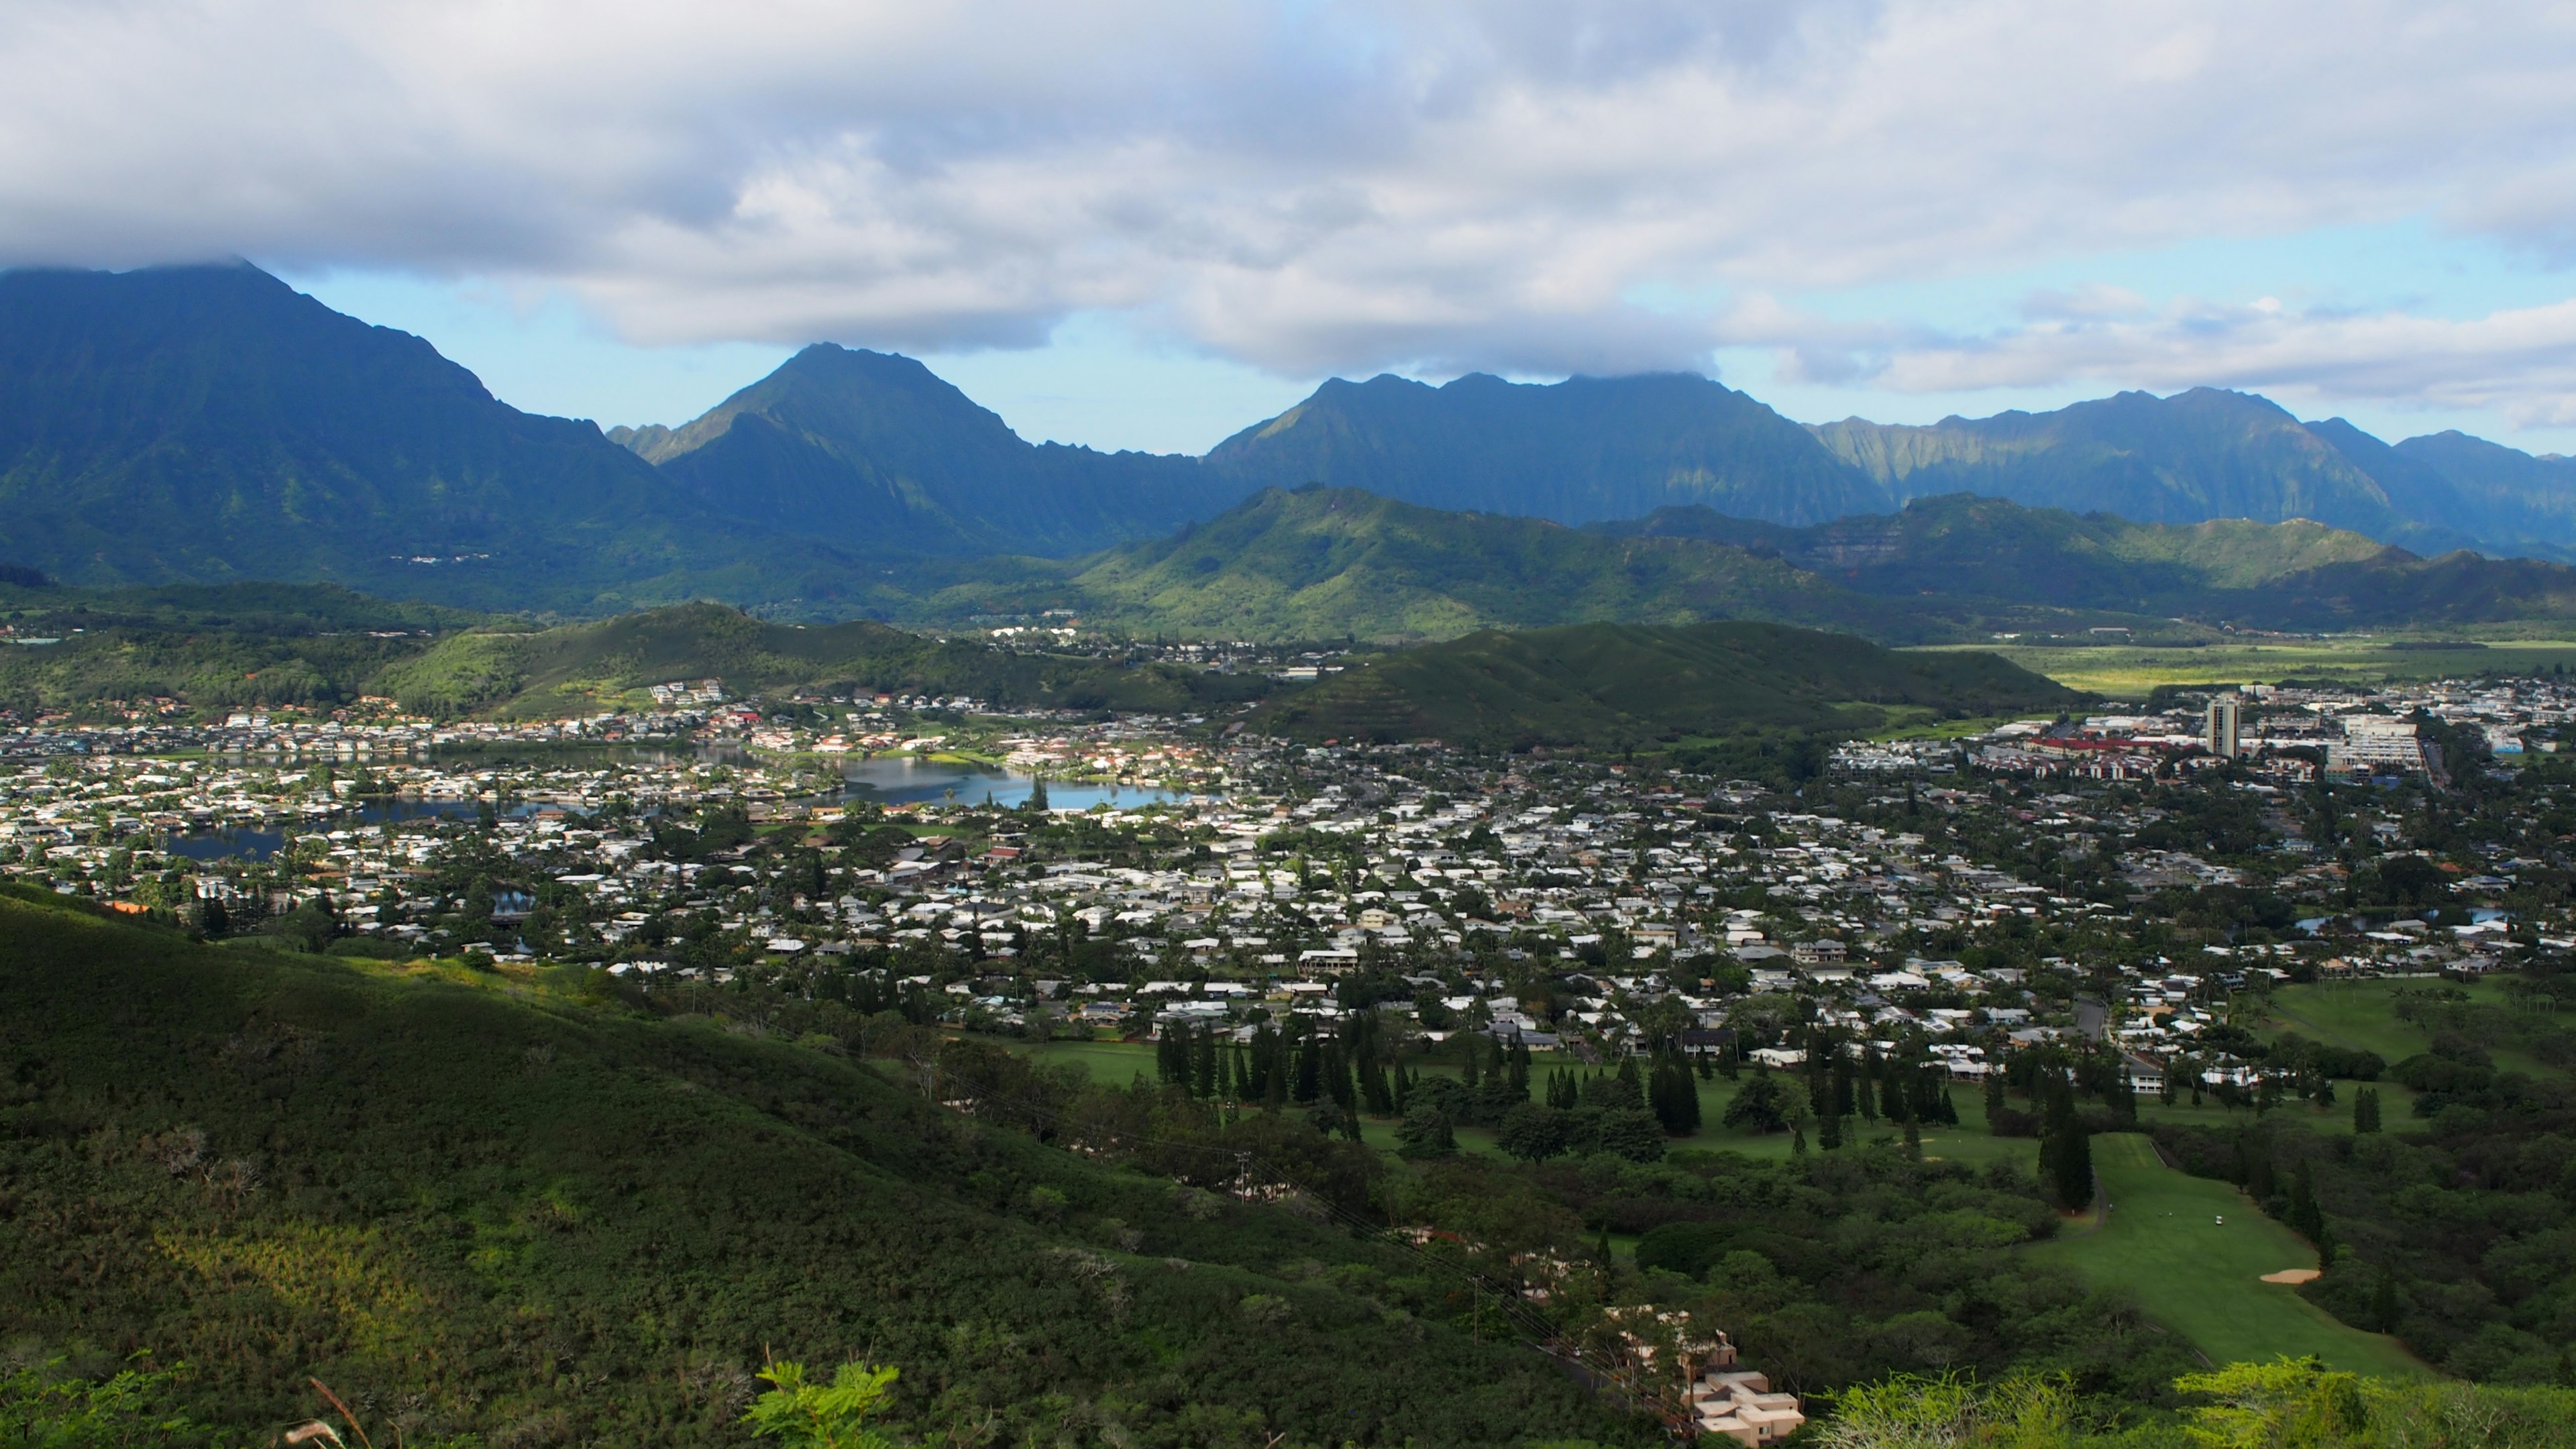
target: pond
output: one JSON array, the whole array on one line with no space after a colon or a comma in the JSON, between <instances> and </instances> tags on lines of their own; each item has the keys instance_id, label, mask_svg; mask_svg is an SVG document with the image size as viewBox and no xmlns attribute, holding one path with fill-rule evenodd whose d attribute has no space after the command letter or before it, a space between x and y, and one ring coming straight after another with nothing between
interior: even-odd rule
<instances>
[{"instance_id":1,"label":"pond","mask_svg":"<svg viewBox=\"0 0 2576 1449\"><path fill-rule=\"evenodd\" d=\"M999 768L924 759L909 755L888 755L849 763L843 770L845 784L841 799L887 805L952 800L965 804L982 804L987 798L1002 807L1017 807L1027 800L1035 784L1035 776ZM1049 780L1046 786L1052 810L1085 810L1100 804L1123 808L1188 799L1187 793L1165 789Z\"/></svg>"}]
</instances>

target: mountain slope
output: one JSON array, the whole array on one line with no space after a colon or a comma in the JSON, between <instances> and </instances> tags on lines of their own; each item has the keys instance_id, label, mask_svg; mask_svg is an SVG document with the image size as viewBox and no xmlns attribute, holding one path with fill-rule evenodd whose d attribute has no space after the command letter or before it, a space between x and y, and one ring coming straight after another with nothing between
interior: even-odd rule
<instances>
[{"instance_id":1,"label":"mountain slope","mask_svg":"<svg viewBox=\"0 0 2576 1449\"><path fill-rule=\"evenodd\" d=\"M2290 630L2399 625L2433 625L2576 617L2576 568L2530 559L2489 559L2461 551L2430 559L2304 519L2268 525L2240 519L2173 525L2140 524L2105 514L2079 515L1964 494L1916 499L1894 514L1851 517L1806 529L1789 529L1693 509L1666 509L1644 519L1591 525L1587 531L1611 535L1683 537L1740 543L1859 593L1912 600L1928 594L2068 609L2091 609Z\"/></svg>"},{"instance_id":2,"label":"mountain slope","mask_svg":"<svg viewBox=\"0 0 2576 1449\"><path fill-rule=\"evenodd\" d=\"M349 319L248 265L101 272L19 271L0 274L0 534L10 559L78 585L326 579L385 593L468 604L579 608L707 583L757 593L752 560L773 580L830 560L795 539L759 538L712 512L583 422L527 415L494 400L471 375L413 336Z\"/></svg>"},{"instance_id":3,"label":"mountain slope","mask_svg":"<svg viewBox=\"0 0 2576 1449\"><path fill-rule=\"evenodd\" d=\"M2376 479L2285 411L2259 397L2203 388L2163 398L2135 391L2042 414L2008 412L1974 421L1953 417L1927 427L1882 425L1851 418L1812 430L1829 448L1899 498L1968 491L2037 506L2112 513L2143 523L2185 523L2217 518L2247 518L2272 523L2303 516L2389 540L2419 520L2403 516Z\"/></svg>"},{"instance_id":4,"label":"mountain slope","mask_svg":"<svg viewBox=\"0 0 2576 1449\"><path fill-rule=\"evenodd\" d=\"M679 430L615 428L610 435L684 484L707 507L766 529L802 530L859 553L922 549L944 552L1085 553L1121 540L1160 533L1221 509L1245 491L1209 473L1195 459L1027 444L993 414L910 358L817 343Z\"/></svg>"},{"instance_id":5,"label":"mountain slope","mask_svg":"<svg viewBox=\"0 0 2576 1449\"><path fill-rule=\"evenodd\" d=\"M824 1368L863 1356L900 1368L889 1427L905 1442L1224 1444L1369 1442L1475 1446L1575 1439L1642 1445L1648 1431L1606 1410L1547 1358L1474 1338L1410 1254L1287 1210L1175 1185L1170 1172L1230 1177L1237 1147L1338 1158L1305 1125L1263 1117L1166 1150L1159 1172L1123 1170L927 1102L914 1067L885 1072L858 1055L865 1020L835 1002L780 995L766 1040L655 1012L578 967L537 979L453 968L401 968L191 944L172 931L114 923L24 886L0 890L0 1322L20 1351L74 1352L110 1365L141 1349L194 1366L191 1411L247 1443L316 1412L309 1374L412 1443L741 1445L740 1410L766 1353ZM1030 1073L994 1096L1041 1111L1064 1087ZM1192 1127L1141 1102L1129 1120L1173 1137ZM963 1064L998 1073L1012 1059L986 1048ZM918 1044L952 1070L960 1049Z\"/></svg>"},{"instance_id":6,"label":"mountain slope","mask_svg":"<svg viewBox=\"0 0 2576 1449\"><path fill-rule=\"evenodd\" d=\"M1896 596L1936 592L2065 606L2171 613L2202 606L2213 591L2244 590L2318 567L2377 559L2392 551L2367 537L2304 520L2268 525L2239 519L2176 525L2137 524L2112 515L2027 507L1996 498L1960 494L1915 499L1894 513L1850 517L1804 529L1789 529L1695 509L1667 509L1642 519L1588 525L1587 531L1611 535L1686 537L1742 543L1865 593Z\"/></svg>"},{"instance_id":7,"label":"mountain slope","mask_svg":"<svg viewBox=\"0 0 2576 1449\"><path fill-rule=\"evenodd\" d=\"M1693 374L1654 374L1616 378L1579 377L1549 386L1520 385L1473 373L1437 388L1387 375L1362 383L1331 380L1291 411L1236 434L1208 454L1209 467L1248 486L1296 487L1309 482L1356 488L1430 507L1523 515L1572 524L1643 514L1661 506L1695 503L1746 516L1805 524L1886 505L1885 490L1825 450L1804 430L1748 396Z\"/></svg>"},{"instance_id":8,"label":"mountain slope","mask_svg":"<svg viewBox=\"0 0 2576 1449\"><path fill-rule=\"evenodd\" d=\"M1224 515L1165 540L1116 549L1074 577L1096 618L1137 628L1240 637L1416 639L1449 637L1490 625L1530 626L1604 619L1673 623L1727 615L1857 621L1885 610L1774 560L1694 540L1604 537L1534 519L1432 510L1349 488L1267 489Z\"/></svg>"},{"instance_id":9,"label":"mountain slope","mask_svg":"<svg viewBox=\"0 0 2576 1449\"><path fill-rule=\"evenodd\" d=\"M1992 655L1961 652L1895 653L1852 636L1750 622L1722 622L1673 627L1595 624L1514 632L1489 631L1383 658L1257 710L1260 725L1293 737L1392 740L1435 739L1463 747L1524 749L1535 745L1618 748L1778 729L1867 731L1897 709L1952 716L2062 707L2077 699L2071 691Z\"/></svg>"}]
</instances>

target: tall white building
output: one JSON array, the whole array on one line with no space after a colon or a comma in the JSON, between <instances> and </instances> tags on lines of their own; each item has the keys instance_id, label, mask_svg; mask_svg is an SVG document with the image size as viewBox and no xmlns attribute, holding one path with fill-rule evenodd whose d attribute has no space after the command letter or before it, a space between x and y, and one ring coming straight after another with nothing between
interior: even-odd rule
<instances>
[{"instance_id":1,"label":"tall white building","mask_svg":"<svg viewBox=\"0 0 2576 1449\"><path fill-rule=\"evenodd\" d=\"M2239 701L2233 697L2223 696L2210 701L2206 709L2203 738L2203 746L2209 753L2231 759L2240 753L2241 742Z\"/></svg>"}]
</instances>

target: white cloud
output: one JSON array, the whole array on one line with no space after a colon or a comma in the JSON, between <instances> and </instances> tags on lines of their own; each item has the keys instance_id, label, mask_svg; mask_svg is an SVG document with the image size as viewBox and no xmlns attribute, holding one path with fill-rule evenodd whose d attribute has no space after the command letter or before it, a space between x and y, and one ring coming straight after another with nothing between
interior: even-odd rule
<instances>
[{"instance_id":1,"label":"white cloud","mask_svg":"<svg viewBox=\"0 0 2576 1449\"><path fill-rule=\"evenodd\" d=\"M2162 390L2206 385L2260 390L2297 399L2412 403L2430 408L2497 411L2519 427L2576 427L2576 300L2456 321L2386 312L2365 315L2290 311L2268 298L2240 307L2182 301L2139 321L2042 323L1982 337L1838 352L1820 375L1865 375L1894 392L1935 394L2048 385L2077 380Z\"/></svg>"},{"instance_id":2,"label":"white cloud","mask_svg":"<svg viewBox=\"0 0 2576 1449\"><path fill-rule=\"evenodd\" d=\"M1926 337L1908 320L1823 326L1765 300L1777 294L1975 274L2120 248L2427 216L2555 258L2575 252L2576 13L2553 3L2439 6L2381 0L2115 5L2039 0L1573 0L1034 3L465 3L431 6L351 0L22 0L0 11L0 261L110 265L238 253L297 267L395 267L567 287L638 341L837 339L918 349L1030 344L1076 309L1118 311L1189 343L1292 374L1410 364L1542 372L1691 364L1718 343L1758 340L1794 353L1793 373L1927 388L2085 375L2132 384L2295 379L2315 388L2406 388L2564 420L2571 343L2552 308L2465 323L2313 314L2170 316L2105 286L2032 296L2025 328L1969 344ZM1701 316L1633 302L1651 293L1735 297Z\"/></svg>"}]
</instances>

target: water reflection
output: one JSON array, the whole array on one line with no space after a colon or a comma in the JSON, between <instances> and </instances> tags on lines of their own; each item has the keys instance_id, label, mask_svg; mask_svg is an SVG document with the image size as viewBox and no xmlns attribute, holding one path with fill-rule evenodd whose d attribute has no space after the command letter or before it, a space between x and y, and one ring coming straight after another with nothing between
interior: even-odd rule
<instances>
[{"instance_id":1,"label":"water reflection","mask_svg":"<svg viewBox=\"0 0 2576 1449\"><path fill-rule=\"evenodd\" d=\"M1036 777L1006 769L927 759L909 755L891 755L850 762L843 769L845 784L841 799L885 805L945 801L974 805L989 799L997 806L1016 808L1032 795ZM1047 787L1050 809L1085 810L1101 804L1123 808L1187 799L1186 793L1158 788L1049 780Z\"/></svg>"}]
</instances>

